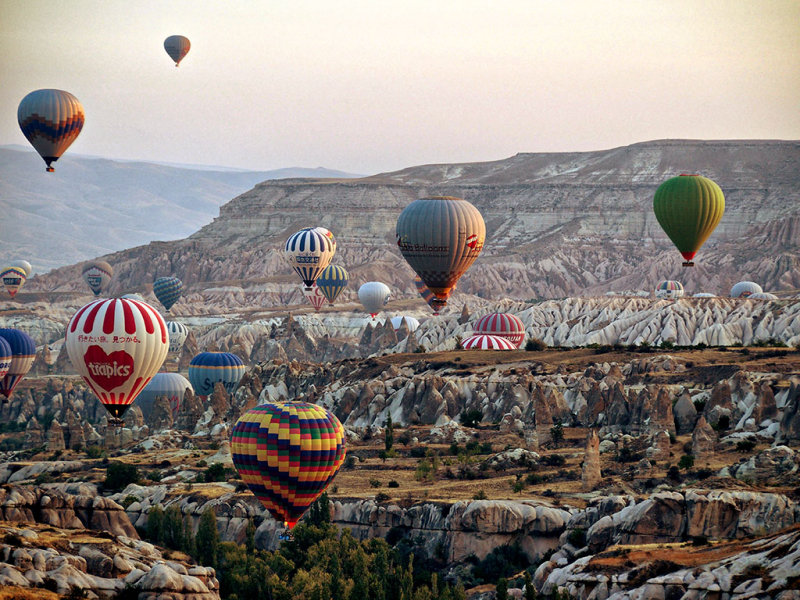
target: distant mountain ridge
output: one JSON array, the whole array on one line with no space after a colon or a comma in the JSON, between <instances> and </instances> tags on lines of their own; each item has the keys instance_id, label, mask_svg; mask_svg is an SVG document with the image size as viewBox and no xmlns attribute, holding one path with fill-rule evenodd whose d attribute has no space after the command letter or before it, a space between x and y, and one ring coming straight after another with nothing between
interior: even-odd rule
<instances>
[{"instance_id":1,"label":"distant mountain ridge","mask_svg":"<svg viewBox=\"0 0 800 600\"><path fill-rule=\"evenodd\" d=\"M0 222L0 264L19 258L27 259L38 273L152 241L180 239L195 232L217 216L219 206L263 180L302 177L325 178L347 178L355 176L336 170L293 167L268 171L250 171L192 165L176 165L130 160L116 160L68 154L55 163L56 173L44 173L43 163L35 152L19 145L0 146L0 209L5 217Z\"/></svg>"},{"instance_id":2,"label":"distant mountain ridge","mask_svg":"<svg viewBox=\"0 0 800 600\"><path fill-rule=\"evenodd\" d=\"M488 298L532 299L600 295L613 290L652 290L661 279L679 278L691 293L705 290L722 295L739 279L754 279L770 291L800 288L800 209L797 199L800 186L800 141L743 140L739 141L662 140L596 152L521 154L500 161L451 165L426 165L358 179L265 181L221 207L218 218L184 240L149 245L108 256L118 273L111 292L147 287L156 275L175 274L195 293L222 283L242 287L248 302L277 306L299 296L298 283L281 256L282 244L289 235L307 223L328 227L336 234L339 249L334 262L348 267L353 289L367 280L383 280L396 292L413 296L412 273L395 246L394 227L399 213L414 199L429 195L455 195L469 200L481 211L488 227L484 252L459 283L458 290ZM718 228L700 252L695 269L681 268L681 258L659 226L651 210L655 188L667 178L689 171L707 175L719 183L726 195L726 212ZM71 282L75 270L67 267L41 279L42 289L59 290L81 289Z\"/></svg>"}]
</instances>

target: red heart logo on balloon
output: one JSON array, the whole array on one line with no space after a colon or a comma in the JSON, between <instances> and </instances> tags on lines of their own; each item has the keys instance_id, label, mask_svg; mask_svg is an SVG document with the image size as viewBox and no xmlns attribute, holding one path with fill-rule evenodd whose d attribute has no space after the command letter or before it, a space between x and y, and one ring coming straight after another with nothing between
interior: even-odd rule
<instances>
[{"instance_id":1,"label":"red heart logo on balloon","mask_svg":"<svg viewBox=\"0 0 800 600\"><path fill-rule=\"evenodd\" d=\"M99 345L92 345L87 350L84 357L85 364L88 369L90 378L101 388L108 392L122 385L133 375L134 358L126 352L121 350L107 354Z\"/></svg>"}]
</instances>

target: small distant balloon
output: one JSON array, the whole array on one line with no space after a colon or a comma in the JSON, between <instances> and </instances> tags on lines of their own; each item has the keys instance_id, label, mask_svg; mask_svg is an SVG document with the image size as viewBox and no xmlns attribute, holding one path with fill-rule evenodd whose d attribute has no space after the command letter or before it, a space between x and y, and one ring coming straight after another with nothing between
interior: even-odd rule
<instances>
[{"instance_id":1,"label":"small distant balloon","mask_svg":"<svg viewBox=\"0 0 800 600\"><path fill-rule=\"evenodd\" d=\"M343 267L335 265L328 265L320 274L316 281L317 285L331 306L347 286L349 279L348 273Z\"/></svg>"},{"instance_id":2,"label":"small distant balloon","mask_svg":"<svg viewBox=\"0 0 800 600\"><path fill-rule=\"evenodd\" d=\"M381 282L367 282L360 287L358 291L358 297L365 310L374 318L383 308L389 301L391 293L390 288L385 284Z\"/></svg>"},{"instance_id":3,"label":"small distant balloon","mask_svg":"<svg viewBox=\"0 0 800 600\"><path fill-rule=\"evenodd\" d=\"M84 280L93 292L95 296L99 296L107 287L113 275L113 269L109 263L105 261L92 261L85 264L82 271L82 276Z\"/></svg>"},{"instance_id":4,"label":"small distant balloon","mask_svg":"<svg viewBox=\"0 0 800 600\"><path fill-rule=\"evenodd\" d=\"M731 288L730 295L733 298L746 298L752 295L752 294L763 293L762 287L757 283L750 281L740 281Z\"/></svg>"},{"instance_id":5,"label":"small distant balloon","mask_svg":"<svg viewBox=\"0 0 800 600\"><path fill-rule=\"evenodd\" d=\"M660 283L655 290L655 297L661 299L674 299L683 297L685 292L684 287L680 282L672 280L668 280Z\"/></svg>"},{"instance_id":6,"label":"small distant balloon","mask_svg":"<svg viewBox=\"0 0 800 600\"><path fill-rule=\"evenodd\" d=\"M181 351L189 333L187 326L180 322L174 321L167 321L167 327L169 335L169 352L173 353L177 353Z\"/></svg>"},{"instance_id":7,"label":"small distant balloon","mask_svg":"<svg viewBox=\"0 0 800 600\"><path fill-rule=\"evenodd\" d=\"M6 290L13 299L16 294L24 284L27 278L26 272L22 267L6 267L0 271L0 277Z\"/></svg>"},{"instance_id":8,"label":"small distant balloon","mask_svg":"<svg viewBox=\"0 0 800 600\"><path fill-rule=\"evenodd\" d=\"M311 287L302 286L303 293L306 298L315 309L317 313L324 303L326 299L322 292L315 282Z\"/></svg>"},{"instance_id":9,"label":"small distant balloon","mask_svg":"<svg viewBox=\"0 0 800 600\"><path fill-rule=\"evenodd\" d=\"M515 348L519 348L525 337L525 328L523 322L515 315L508 313L493 313L482 316L473 326L473 329L476 334L487 334L505 338L514 344Z\"/></svg>"},{"instance_id":10,"label":"small distant balloon","mask_svg":"<svg viewBox=\"0 0 800 600\"><path fill-rule=\"evenodd\" d=\"M26 333L20 330L11 328L0 329L0 338L6 342L7 350L0 351L0 365L8 365L6 371L0 382L0 394L4 395L9 400L14 390L30 369L35 359L36 349L34 340ZM11 358L4 361L2 355L8 355L9 351ZM0 371L4 368L0 366Z\"/></svg>"},{"instance_id":11,"label":"small distant balloon","mask_svg":"<svg viewBox=\"0 0 800 600\"><path fill-rule=\"evenodd\" d=\"M84 124L85 118L83 107L76 97L68 92L56 89L40 89L30 93L23 98L18 107L18 122L23 134L47 164L46 172L53 172L52 163L58 160L79 135Z\"/></svg>"},{"instance_id":12,"label":"small distant balloon","mask_svg":"<svg viewBox=\"0 0 800 600\"><path fill-rule=\"evenodd\" d=\"M25 272L27 277L30 277L32 272L32 265L28 261L24 260L16 260L9 265L9 266L22 268Z\"/></svg>"},{"instance_id":13,"label":"small distant balloon","mask_svg":"<svg viewBox=\"0 0 800 600\"><path fill-rule=\"evenodd\" d=\"M161 277L156 279L153 285L153 291L156 297L162 304L168 313L171 308L180 298L183 285L181 280L176 277Z\"/></svg>"},{"instance_id":14,"label":"small distant balloon","mask_svg":"<svg viewBox=\"0 0 800 600\"><path fill-rule=\"evenodd\" d=\"M392 317L390 321L394 330L397 331L399 330L405 320L405 322L409 332L414 332L419 328L420 324L419 320L413 317L409 316L395 316L397 317Z\"/></svg>"},{"instance_id":15,"label":"small distant balloon","mask_svg":"<svg viewBox=\"0 0 800 600\"><path fill-rule=\"evenodd\" d=\"M178 67L181 61L189 52L191 45L189 39L181 35L171 35L164 40L164 48L167 53L174 62L176 67Z\"/></svg>"}]
</instances>

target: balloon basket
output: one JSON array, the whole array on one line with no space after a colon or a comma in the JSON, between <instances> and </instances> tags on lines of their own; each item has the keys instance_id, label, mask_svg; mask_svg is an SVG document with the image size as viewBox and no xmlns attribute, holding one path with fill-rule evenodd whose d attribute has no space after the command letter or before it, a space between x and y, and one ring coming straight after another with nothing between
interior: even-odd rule
<instances>
[{"instance_id":1,"label":"balloon basket","mask_svg":"<svg viewBox=\"0 0 800 600\"><path fill-rule=\"evenodd\" d=\"M46 168L46 172L54 172L54 168L49 166Z\"/></svg>"},{"instance_id":2,"label":"balloon basket","mask_svg":"<svg viewBox=\"0 0 800 600\"><path fill-rule=\"evenodd\" d=\"M120 429L124 426L124 420L120 418L117 418L113 417L109 419L108 420L108 426L113 428Z\"/></svg>"},{"instance_id":3,"label":"balloon basket","mask_svg":"<svg viewBox=\"0 0 800 600\"><path fill-rule=\"evenodd\" d=\"M682 263L683 268L684 267L691 267L695 266L695 263L692 261L686 261Z\"/></svg>"},{"instance_id":4,"label":"balloon basket","mask_svg":"<svg viewBox=\"0 0 800 600\"><path fill-rule=\"evenodd\" d=\"M278 534L278 539L281 541L292 541L294 540L292 532L291 532L288 528L288 527Z\"/></svg>"}]
</instances>

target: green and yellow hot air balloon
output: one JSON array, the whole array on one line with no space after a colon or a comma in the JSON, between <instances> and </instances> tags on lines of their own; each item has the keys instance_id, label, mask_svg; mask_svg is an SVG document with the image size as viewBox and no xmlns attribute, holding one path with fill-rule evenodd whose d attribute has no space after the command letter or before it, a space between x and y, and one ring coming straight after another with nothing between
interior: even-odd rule
<instances>
[{"instance_id":1,"label":"green and yellow hot air balloon","mask_svg":"<svg viewBox=\"0 0 800 600\"><path fill-rule=\"evenodd\" d=\"M662 228L681 253L685 260L683 267L694 266L692 259L714 230L722 218L725 207L724 195L720 187L712 180L699 175L682 174L666 181L660 185L655 194L653 204L654 213Z\"/></svg>"}]
</instances>

